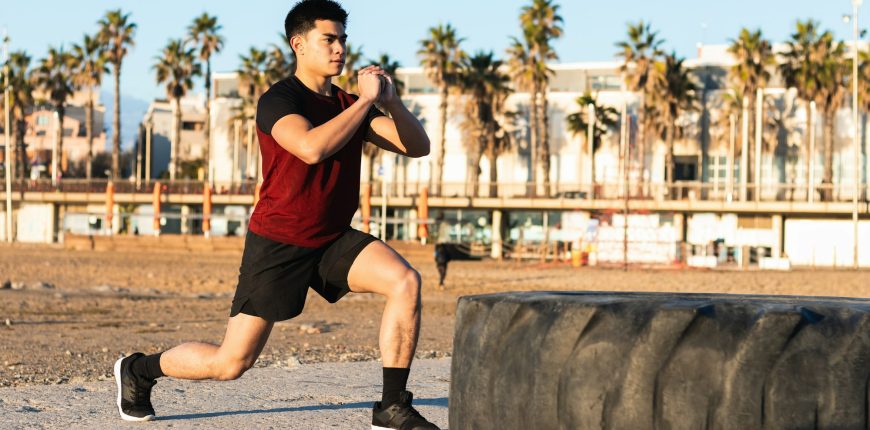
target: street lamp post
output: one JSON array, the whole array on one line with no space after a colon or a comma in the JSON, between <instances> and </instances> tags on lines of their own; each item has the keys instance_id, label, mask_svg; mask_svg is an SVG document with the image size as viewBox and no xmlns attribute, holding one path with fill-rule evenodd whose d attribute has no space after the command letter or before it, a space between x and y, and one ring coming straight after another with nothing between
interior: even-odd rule
<instances>
[{"instance_id":1,"label":"street lamp post","mask_svg":"<svg viewBox=\"0 0 870 430\"><path fill-rule=\"evenodd\" d=\"M852 52L853 56L852 67L852 109L853 131L853 144L854 152L853 156L854 178L853 207L853 266L856 270L859 266L859 243L858 198L861 186L860 181L860 160L861 156L859 144L858 103L858 43L859 37L858 12L863 0L852 0L852 14L851 19L853 30L853 41Z\"/></svg>"}]
</instances>

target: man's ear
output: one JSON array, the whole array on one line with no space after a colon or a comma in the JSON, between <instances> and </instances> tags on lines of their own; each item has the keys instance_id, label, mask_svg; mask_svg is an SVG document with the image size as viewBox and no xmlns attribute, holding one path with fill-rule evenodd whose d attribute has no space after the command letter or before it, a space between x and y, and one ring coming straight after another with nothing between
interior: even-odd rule
<instances>
[{"instance_id":1,"label":"man's ear","mask_svg":"<svg viewBox=\"0 0 870 430\"><path fill-rule=\"evenodd\" d=\"M304 55L304 48L305 42L304 38L300 35L296 35L291 37L290 44L297 56L298 55Z\"/></svg>"}]
</instances>

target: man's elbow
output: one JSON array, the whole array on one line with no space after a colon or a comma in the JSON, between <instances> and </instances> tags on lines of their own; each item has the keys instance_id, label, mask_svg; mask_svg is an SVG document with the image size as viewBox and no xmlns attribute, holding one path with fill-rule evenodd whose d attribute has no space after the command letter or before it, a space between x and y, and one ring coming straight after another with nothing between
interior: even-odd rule
<instances>
[{"instance_id":1,"label":"man's elbow","mask_svg":"<svg viewBox=\"0 0 870 430\"><path fill-rule=\"evenodd\" d=\"M302 161L308 165L312 165L317 164L323 161L325 157L322 151L307 149L309 150L296 151L298 152L293 154Z\"/></svg>"},{"instance_id":2,"label":"man's elbow","mask_svg":"<svg viewBox=\"0 0 870 430\"><path fill-rule=\"evenodd\" d=\"M414 158L419 158L424 157L430 154L430 144L428 138L425 141L421 142L421 144L408 154L409 157Z\"/></svg>"}]
</instances>

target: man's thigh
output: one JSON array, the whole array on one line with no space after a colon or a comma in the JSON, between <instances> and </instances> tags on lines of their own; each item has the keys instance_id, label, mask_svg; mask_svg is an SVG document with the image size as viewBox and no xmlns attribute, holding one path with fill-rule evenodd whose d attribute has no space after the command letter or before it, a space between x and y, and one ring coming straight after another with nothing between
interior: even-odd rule
<instances>
[{"instance_id":1,"label":"man's thigh","mask_svg":"<svg viewBox=\"0 0 870 430\"><path fill-rule=\"evenodd\" d=\"M348 274L348 284L351 291L358 293L372 293L387 295L397 281L404 279L408 271L414 268L400 255L382 241L374 241L369 244L361 251L353 262Z\"/></svg>"},{"instance_id":2,"label":"man's thigh","mask_svg":"<svg viewBox=\"0 0 870 430\"><path fill-rule=\"evenodd\" d=\"M228 358L243 359L256 359L262 351L270 335L274 323L259 317L241 313L229 319L225 336L220 348L220 353Z\"/></svg>"}]
</instances>

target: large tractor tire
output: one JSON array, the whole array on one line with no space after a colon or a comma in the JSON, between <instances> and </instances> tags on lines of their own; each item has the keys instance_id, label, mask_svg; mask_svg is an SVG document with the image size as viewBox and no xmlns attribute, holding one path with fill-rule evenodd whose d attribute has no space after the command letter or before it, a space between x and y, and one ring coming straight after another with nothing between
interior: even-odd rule
<instances>
[{"instance_id":1,"label":"large tractor tire","mask_svg":"<svg viewBox=\"0 0 870 430\"><path fill-rule=\"evenodd\" d=\"M451 374L449 425L453 429L867 429L870 367L870 300L814 297L586 292L532 292L461 297L458 305Z\"/></svg>"}]
</instances>

